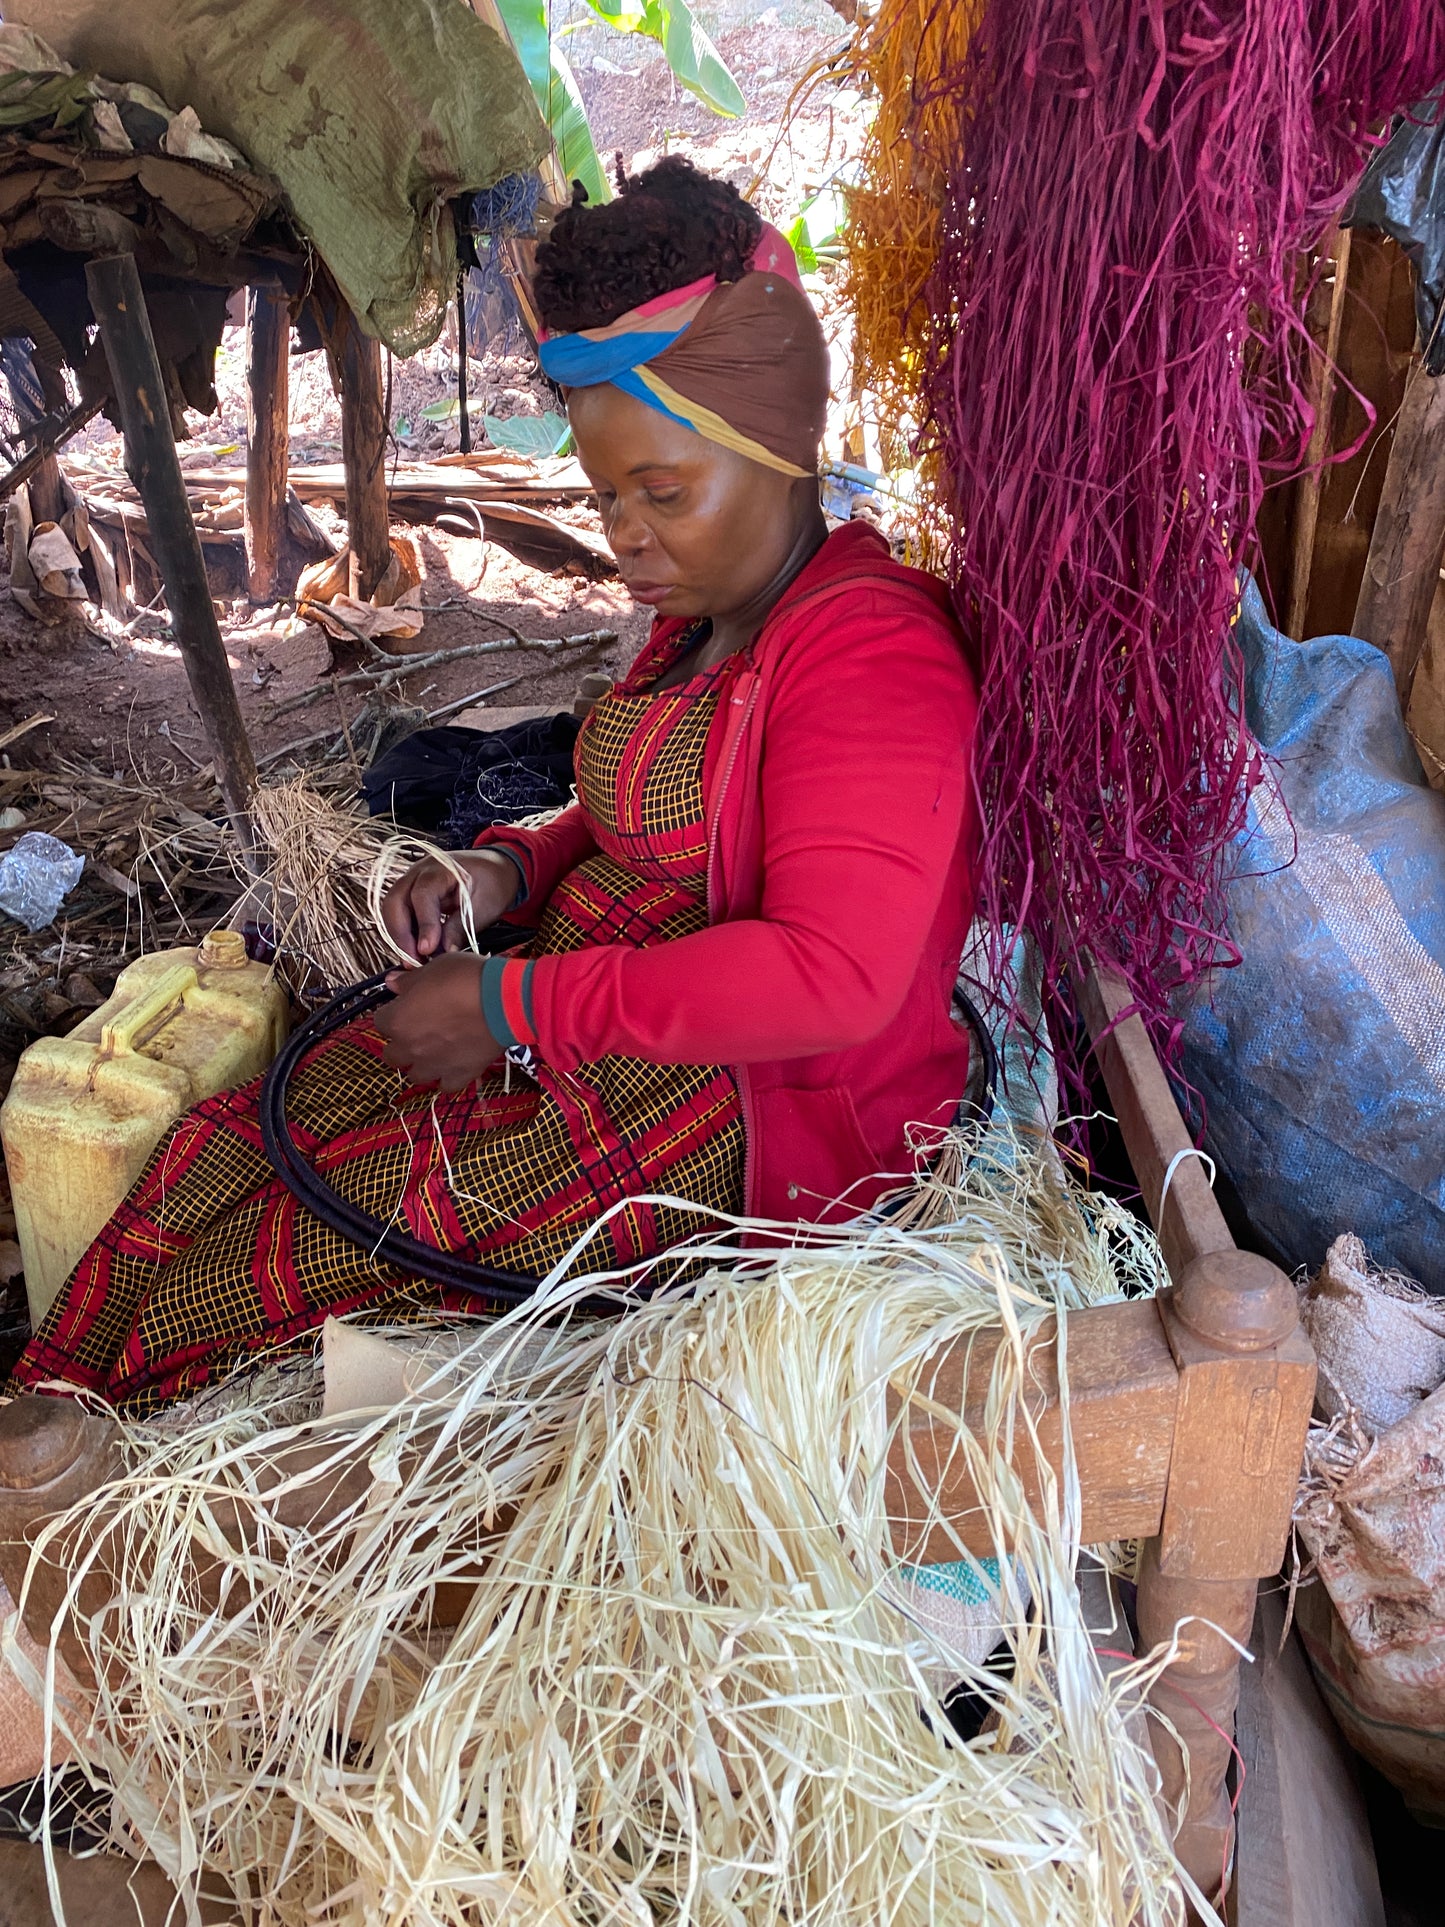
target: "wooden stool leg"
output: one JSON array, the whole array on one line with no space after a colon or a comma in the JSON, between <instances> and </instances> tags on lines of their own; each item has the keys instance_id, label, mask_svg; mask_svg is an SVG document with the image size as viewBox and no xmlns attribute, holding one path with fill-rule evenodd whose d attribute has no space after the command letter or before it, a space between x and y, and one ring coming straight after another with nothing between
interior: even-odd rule
<instances>
[{"instance_id":1,"label":"wooden stool leg","mask_svg":"<svg viewBox=\"0 0 1445 1927\"><path fill-rule=\"evenodd\" d=\"M1160 1768L1165 1799L1177 1820L1176 1847L1180 1860L1207 1896L1218 1895L1226 1883L1233 1850L1233 1821L1225 1780L1233 1746L1234 1722L1239 1693L1240 1652L1231 1639L1246 1647L1254 1620L1255 1580L1214 1581L1165 1577L1159 1569L1159 1541L1148 1541L1141 1558L1138 1595L1139 1651L1142 1655L1178 1635L1179 1658L1165 1671L1150 1694L1150 1703L1169 1725L1151 1720L1151 1739ZM1189 1756L1187 1775L1180 1742Z\"/></svg>"},{"instance_id":2,"label":"wooden stool leg","mask_svg":"<svg viewBox=\"0 0 1445 1927\"><path fill-rule=\"evenodd\" d=\"M1218 1895L1233 1860L1233 1818L1224 1791L1238 1697L1240 1653L1251 1635L1258 1576L1277 1570L1284 1551L1313 1396L1314 1358L1298 1324L1297 1300L1288 1278L1252 1254L1215 1252L1184 1266L1178 1287L1160 1295L1160 1311L1179 1372L1175 1435L1160 1537L1147 1545L1141 1567L1139 1606L1141 1651L1171 1639L1181 1620L1180 1657L1161 1678L1152 1699L1182 1739L1189 1761L1189 1786L1176 1843L1181 1861L1207 1895ZM1157 1721L1152 1735L1168 1793L1178 1808L1184 1778L1176 1744Z\"/></svg>"},{"instance_id":3,"label":"wooden stool leg","mask_svg":"<svg viewBox=\"0 0 1445 1927\"><path fill-rule=\"evenodd\" d=\"M127 469L145 507L149 534L163 577L171 619L197 709L214 758L217 781L236 832L247 852L255 847L248 806L257 784L256 768L219 629L203 558L176 450L165 391L135 259L129 254L94 258L85 266L89 300L99 327L123 428Z\"/></svg>"}]
</instances>

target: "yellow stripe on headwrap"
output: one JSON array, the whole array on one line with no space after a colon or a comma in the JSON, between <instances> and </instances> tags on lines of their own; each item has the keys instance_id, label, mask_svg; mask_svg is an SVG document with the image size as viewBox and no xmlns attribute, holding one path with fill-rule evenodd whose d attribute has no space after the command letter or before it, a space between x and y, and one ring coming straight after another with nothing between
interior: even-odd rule
<instances>
[{"instance_id":1,"label":"yellow stripe on headwrap","mask_svg":"<svg viewBox=\"0 0 1445 1927\"><path fill-rule=\"evenodd\" d=\"M700 435L745 457L792 477L808 480L813 472L795 465L739 431L713 411L682 395L659 377L650 366L639 366L632 372L653 393L668 411L684 421Z\"/></svg>"}]
</instances>

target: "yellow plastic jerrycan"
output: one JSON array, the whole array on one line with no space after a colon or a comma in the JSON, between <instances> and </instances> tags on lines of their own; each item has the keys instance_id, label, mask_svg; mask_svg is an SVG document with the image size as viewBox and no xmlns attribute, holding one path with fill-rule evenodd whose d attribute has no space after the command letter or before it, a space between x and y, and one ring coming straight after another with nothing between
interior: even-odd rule
<instances>
[{"instance_id":1,"label":"yellow plastic jerrycan","mask_svg":"<svg viewBox=\"0 0 1445 1927\"><path fill-rule=\"evenodd\" d=\"M0 1126L24 1265L32 1327L38 1325L86 1248L127 1193L165 1132L191 1105L261 1074L287 1034L287 1000L266 966L248 961L241 933L217 929L198 947L181 947L139 959L120 973L112 997L64 1038L40 1038L24 1051L0 1114Z\"/></svg>"}]
</instances>

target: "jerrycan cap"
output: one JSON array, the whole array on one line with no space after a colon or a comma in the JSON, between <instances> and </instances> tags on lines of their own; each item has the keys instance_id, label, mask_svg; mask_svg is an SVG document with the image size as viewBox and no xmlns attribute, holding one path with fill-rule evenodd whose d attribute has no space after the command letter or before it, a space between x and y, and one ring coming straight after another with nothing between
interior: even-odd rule
<instances>
[{"instance_id":1,"label":"jerrycan cap","mask_svg":"<svg viewBox=\"0 0 1445 1927\"><path fill-rule=\"evenodd\" d=\"M232 969L244 967L248 961L245 939L242 933L233 929L219 928L208 933L203 939L198 949L197 960L202 967L217 969Z\"/></svg>"}]
</instances>

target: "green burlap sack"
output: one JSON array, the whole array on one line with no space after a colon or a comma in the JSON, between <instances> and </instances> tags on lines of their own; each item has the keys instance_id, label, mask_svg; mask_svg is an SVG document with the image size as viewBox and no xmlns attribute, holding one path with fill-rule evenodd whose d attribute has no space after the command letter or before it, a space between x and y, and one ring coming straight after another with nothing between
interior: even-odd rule
<instances>
[{"instance_id":1,"label":"green burlap sack","mask_svg":"<svg viewBox=\"0 0 1445 1927\"><path fill-rule=\"evenodd\" d=\"M460 0L5 0L5 20L35 28L71 63L115 80L144 82L176 109L193 106L207 132L222 135L280 183L294 214L367 329L405 356L436 339L456 277L455 243L444 202L536 165L549 144L528 84L512 48Z\"/></svg>"}]
</instances>

